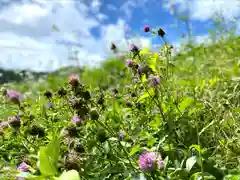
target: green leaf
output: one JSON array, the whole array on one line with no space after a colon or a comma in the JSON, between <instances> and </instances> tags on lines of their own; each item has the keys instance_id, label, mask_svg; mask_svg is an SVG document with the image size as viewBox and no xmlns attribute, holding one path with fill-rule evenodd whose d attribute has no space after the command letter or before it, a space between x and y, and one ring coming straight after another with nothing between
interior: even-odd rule
<instances>
[{"instance_id":1,"label":"green leaf","mask_svg":"<svg viewBox=\"0 0 240 180\"><path fill-rule=\"evenodd\" d=\"M194 173L190 178L190 180L216 180L216 178L212 175L209 173L205 172L201 173L202 172L196 172L198 173Z\"/></svg>"},{"instance_id":2,"label":"green leaf","mask_svg":"<svg viewBox=\"0 0 240 180\"><path fill-rule=\"evenodd\" d=\"M39 157L40 165L39 163L40 169L40 171L43 175L48 176L53 176L55 175L57 171L52 162L48 154L47 153L47 147L41 147L40 150Z\"/></svg>"},{"instance_id":3,"label":"green leaf","mask_svg":"<svg viewBox=\"0 0 240 180\"><path fill-rule=\"evenodd\" d=\"M69 170L71 171L63 172L61 175L58 179L59 180L80 180L80 178L79 173L75 170Z\"/></svg>"},{"instance_id":4,"label":"green leaf","mask_svg":"<svg viewBox=\"0 0 240 180\"><path fill-rule=\"evenodd\" d=\"M133 155L140 150L140 145L138 144L134 146L133 146L129 154L132 156Z\"/></svg>"},{"instance_id":5,"label":"green leaf","mask_svg":"<svg viewBox=\"0 0 240 180\"><path fill-rule=\"evenodd\" d=\"M229 175L225 176L223 180L240 180L240 175L239 174L235 175L236 174L232 175Z\"/></svg>"},{"instance_id":6,"label":"green leaf","mask_svg":"<svg viewBox=\"0 0 240 180\"><path fill-rule=\"evenodd\" d=\"M191 171L192 168L197 161L197 157L195 156L191 156L193 157L188 158L186 162L186 169L189 171Z\"/></svg>"},{"instance_id":7,"label":"green leaf","mask_svg":"<svg viewBox=\"0 0 240 180\"><path fill-rule=\"evenodd\" d=\"M49 144L45 147L40 147L39 158L39 165L40 171L43 175L48 176L54 176L57 172L57 166L59 154L60 146L60 140L57 135L54 135L53 138Z\"/></svg>"},{"instance_id":8,"label":"green leaf","mask_svg":"<svg viewBox=\"0 0 240 180\"><path fill-rule=\"evenodd\" d=\"M179 110L183 113L185 109L191 105L194 101L194 99L190 97L186 97L180 104L179 106Z\"/></svg>"}]
</instances>

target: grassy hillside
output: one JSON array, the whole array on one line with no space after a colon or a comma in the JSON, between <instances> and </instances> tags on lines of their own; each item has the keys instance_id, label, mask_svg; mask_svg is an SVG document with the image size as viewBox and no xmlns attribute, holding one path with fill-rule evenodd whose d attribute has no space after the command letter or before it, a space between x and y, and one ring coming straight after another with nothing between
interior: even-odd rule
<instances>
[{"instance_id":1,"label":"grassy hillside","mask_svg":"<svg viewBox=\"0 0 240 180\"><path fill-rule=\"evenodd\" d=\"M171 48L167 45L162 48L160 53L153 53L147 49L140 50L134 49L122 59L112 59L103 63L101 68L79 70L75 69L61 70L56 73L50 74L38 81L29 79L19 83L8 83L2 88L1 105L1 142L0 151L1 179L13 179L17 176L23 176L34 179L58 179L63 180L96 179L139 179L143 177L147 179L169 179L173 180L200 179L240 179L239 163L240 135L239 107L240 93L239 81L240 39L236 37L232 37L208 46L188 46L175 57L171 57ZM4 88L20 91L25 97L14 92L8 91ZM78 74L70 77L71 73ZM14 170L20 166L19 171Z\"/></svg>"}]
</instances>

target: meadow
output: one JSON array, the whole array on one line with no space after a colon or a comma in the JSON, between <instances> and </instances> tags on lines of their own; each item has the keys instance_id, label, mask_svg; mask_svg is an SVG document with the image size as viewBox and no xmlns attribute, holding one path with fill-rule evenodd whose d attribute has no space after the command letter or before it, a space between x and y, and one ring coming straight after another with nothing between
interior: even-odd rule
<instances>
[{"instance_id":1,"label":"meadow","mask_svg":"<svg viewBox=\"0 0 240 180\"><path fill-rule=\"evenodd\" d=\"M104 61L100 67L79 69L80 68L61 69L59 73L46 75L37 81L27 77L23 82L3 84L1 91L0 158L0 180L20 179L31 180L108 180L138 180L142 179L157 180L205 180L236 180L240 179L239 161L240 149L240 105L240 73L239 69L240 51L240 38L235 35L222 36L216 41L207 46L203 44L196 45L188 44L175 56L172 55L172 47L164 38L165 34L164 30L159 29L152 32L151 28L145 27L145 31L162 39L164 43L159 52L153 52L148 48L140 49L133 44L125 56ZM113 44L109 47L114 51L118 50L118 44Z\"/></svg>"}]
</instances>

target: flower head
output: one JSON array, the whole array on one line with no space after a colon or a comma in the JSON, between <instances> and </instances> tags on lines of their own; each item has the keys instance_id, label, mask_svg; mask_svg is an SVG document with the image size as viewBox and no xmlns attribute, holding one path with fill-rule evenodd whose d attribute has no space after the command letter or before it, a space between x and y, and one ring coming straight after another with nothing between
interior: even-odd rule
<instances>
[{"instance_id":1,"label":"flower head","mask_svg":"<svg viewBox=\"0 0 240 180\"><path fill-rule=\"evenodd\" d=\"M18 171L23 172L27 172L30 168L30 166L24 162L22 162L17 168ZM16 179L19 180L23 180L26 178L22 177L18 177L18 175Z\"/></svg>"},{"instance_id":2,"label":"flower head","mask_svg":"<svg viewBox=\"0 0 240 180\"><path fill-rule=\"evenodd\" d=\"M68 82L70 86L75 87L78 85L79 85L79 79L77 75L70 75L68 79Z\"/></svg>"},{"instance_id":3,"label":"flower head","mask_svg":"<svg viewBox=\"0 0 240 180\"><path fill-rule=\"evenodd\" d=\"M152 76L148 79L151 86L154 87L158 86L160 83L160 78L157 76Z\"/></svg>"},{"instance_id":4,"label":"flower head","mask_svg":"<svg viewBox=\"0 0 240 180\"><path fill-rule=\"evenodd\" d=\"M74 123L78 123L82 121L82 120L78 115L74 115L73 117L72 115L72 122Z\"/></svg>"},{"instance_id":5,"label":"flower head","mask_svg":"<svg viewBox=\"0 0 240 180\"><path fill-rule=\"evenodd\" d=\"M134 65L134 61L130 59L128 59L126 60L126 64L128 67L132 67Z\"/></svg>"},{"instance_id":6,"label":"flower head","mask_svg":"<svg viewBox=\"0 0 240 180\"><path fill-rule=\"evenodd\" d=\"M150 31L150 27L147 25L145 25L144 28L144 32L149 32Z\"/></svg>"},{"instance_id":7,"label":"flower head","mask_svg":"<svg viewBox=\"0 0 240 180\"><path fill-rule=\"evenodd\" d=\"M123 140L125 133L123 130L120 130L119 135L120 140Z\"/></svg>"},{"instance_id":8,"label":"flower head","mask_svg":"<svg viewBox=\"0 0 240 180\"><path fill-rule=\"evenodd\" d=\"M111 50L113 50L113 51L117 49L117 48L114 42L111 42Z\"/></svg>"},{"instance_id":9,"label":"flower head","mask_svg":"<svg viewBox=\"0 0 240 180\"><path fill-rule=\"evenodd\" d=\"M130 46L130 51L133 53L138 53L139 51L139 49L136 45L132 44Z\"/></svg>"},{"instance_id":10,"label":"flower head","mask_svg":"<svg viewBox=\"0 0 240 180\"><path fill-rule=\"evenodd\" d=\"M23 162L17 167L17 171L18 170L22 172L27 172L29 170L30 166L24 162Z\"/></svg>"},{"instance_id":11,"label":"flower head","mask_svg":"<svg viewBox=\"0 0 240 180\"><path fill-rule=\"evenodd\" d=\"M141 154L139 160L139 165L140 169L142 169L146 171L152 171L156 169L157 168L161 169L165 166L164 165L163 161L160 155L156 152L145 152Z\"/></svg>"},{"instance_id":12,"label":"flower head","mask_svg":"<svg viewBox=\"0 0 240 180\"><path fill-rule=\"evenodd\" d=\"M12 101L14 103L19 104L22 99L23 99L23 95L19 92L14 90L8 90L7 89L6 94L10 101Z\"/></svg>"},{"instance_id":13,"label":"flower head","mask_svg":"<svg viewBox=\"0 0 240 180\"><path fill-rule=\"evenodd\" d=\"M12 127L16 128L20 127L21 122L20 121L20 116L16 115L18 116L12 116L8 117L8 122Z\"/></svg>"},{"instance_id":14,"label":"flower head","mask_svg":"<svg viewBox=\"0 0 240 180\"><path fill-rule=\"evenodd\" d=\"M158 35L163 38L165 34L164 30L160 28L158 31Z\"/></svg>"},{"instance_id":15,"label":"flower head","mask_svg":"<svg viewBox=\"0 0 240 180\"><path fill-rule=\"evenodd\" d=\"M45 105L46 109L53 109L54 108L54 104L51 102L49 102Z\"/></svg>"}]
</instances>

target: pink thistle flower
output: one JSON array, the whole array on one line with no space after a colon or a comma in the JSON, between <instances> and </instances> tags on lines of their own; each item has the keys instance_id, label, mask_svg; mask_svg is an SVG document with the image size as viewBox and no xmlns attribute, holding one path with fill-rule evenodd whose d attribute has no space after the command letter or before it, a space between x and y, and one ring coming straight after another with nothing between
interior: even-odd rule
<instances>
[{"instance_id":1,"label":"pink thistle flower","mask_svg":"<svg viewBox=\"0 0 240 180\"><path fill-rule=\"evenodd\" d=\"M7 90L6 94L9 100L13 102L14 103L19 104L20 102L24 97L20 92L13 90Z\"/></svg>"},{"instance_id":2,"label":"pink thistle flower","mask_svg":"<svg viewBox=\"0 0 240 180\"><path fill-rule=\"evenodd\" d=\"M156 152L145 152L141 154L139 160L139 165L140 169L147 171L152 171L156 169L157 168L162 169L164 166L164 164L162 159L160 155Z\"/></svg>"},{"instance_id":3,"label":"pink thistle flower","mask_svg":"<svg viewBox=\"0 0 240 180\"><path fill-rule=\"evenodd\" d=\"M126 64L128 67L132 67L134 65L134 61L130 59L128 59L127 61L126 59Z\"/></svg>"},{"instance_id":4,"label":"pink thistle flower","mask_svg":"<svg viewBox=\"0 0 240 180\"><path fill-rule=\"evenodd\" d=\"M18 171L23 172L27 172L30 168L30 166L24 162L22 162L17 168ZM22 177L17 176L17 180L23 180L26 178Z\"/></svg>"},{"instance_id":5,"label":"pink thistle flower","mask_svg":"<svg viewBox=\"0 0 240 180\"><path fill-rule=\"evenodd\" d=\"M17 168L17 170L23 172L27 172L29 170L30 166L24 162L22 162Z\"/></svg>"},{"instance_id":6,"label":"pink thistle flower","mask_svg":"<svg viewBox=\"0 0 240 180\"><path fill-rule=\"evenodd\" d=\"M79 79L77 75L70 75L68 79L68 82L70 86L75 87L79 84Z\"/></svg>"},{"instance_id":7,"label":"pink thistle flower","mask_svg":"<svg viewBox=\"0 0 240 180\"><path fill-rule=\"evenodd\" d=\"M73 117L72 115L72 122L74 123L78 123L82 121L82 120L78 115L74 115Z\"/></svg>"}]
</instances>

